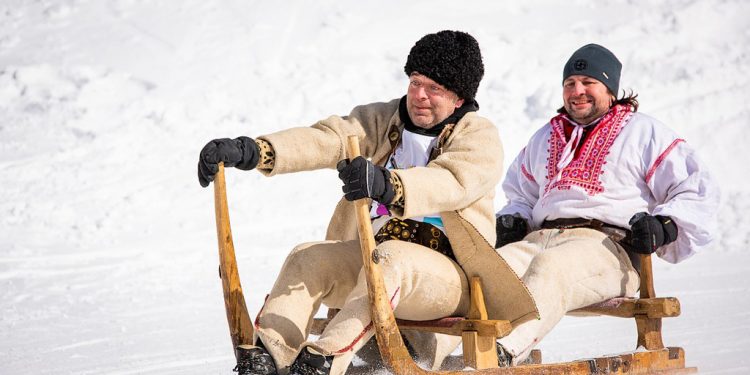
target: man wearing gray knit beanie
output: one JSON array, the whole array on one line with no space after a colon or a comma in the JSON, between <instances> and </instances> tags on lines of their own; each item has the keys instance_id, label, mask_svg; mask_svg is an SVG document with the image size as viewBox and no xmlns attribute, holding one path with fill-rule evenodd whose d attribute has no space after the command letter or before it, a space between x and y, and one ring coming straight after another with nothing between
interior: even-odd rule
<instances>
[{"instance_id":1,"label":"man wearing gray knit beanie","mask_svg":"<svg viewBox=\"0 0 750 375\"><path fill-rule=\"evenodd\" d=\"M567 312L618 297L634 295L639 284L640 255L655 254L670 263L681 262L710 244L715 229L719 192L692 147L658 120L638 112L637 96L632 93L618 97L622 64L610 50L598 44L587 44L574 52L563 66L562 87L562 106L551 120L535 133L510 167L502 186L508 202L496 215L497 249L511 263L519 264L520 274L538 306L540 319L523 323L499 341L498 348L507 365L520 363Z\"/></svg>"}]
</instances>

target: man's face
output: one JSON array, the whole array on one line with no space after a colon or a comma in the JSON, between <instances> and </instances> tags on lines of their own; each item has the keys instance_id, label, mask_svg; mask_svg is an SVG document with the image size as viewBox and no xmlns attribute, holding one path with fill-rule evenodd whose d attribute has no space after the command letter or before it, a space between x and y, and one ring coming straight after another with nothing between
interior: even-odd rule
<instances>
[{"instance_id":1,"label":"man's face","mask_svg":"<svg viewBox=\"0 0 750 375\"><path fill-rule=\"evenodd\" d=\"M614 98L603 83L593 78L582 75L574 75L567 78L563 83L563 96L564 106L572 120L582 125L586 125L600 117L608 111Z\"/></svg>"},{"instance_id":2,"label":"man's face","mask_svg":"<svg viewBox=\"0 0 750 375\"><path fill-rule=\"evenodd\" d=\"M428 129L443 121L454 112L454 110L462 105L464 100L459 98L455 93L449 90L427 77L415 72L410 75L410 80L407 95L406 105L408 114L414 125L423 128Z\"/></svg>"}]
</instances>

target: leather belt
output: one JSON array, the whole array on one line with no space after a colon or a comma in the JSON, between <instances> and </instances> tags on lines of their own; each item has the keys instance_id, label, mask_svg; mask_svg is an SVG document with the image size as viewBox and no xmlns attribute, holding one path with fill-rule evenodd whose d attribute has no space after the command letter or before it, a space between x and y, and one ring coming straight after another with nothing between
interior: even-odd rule
<instances>
[{"instance_id":1,"label":"leather belt","mask_svg":"<svg viewBox=\"0 0 750 375\"><path fill-rule=\"evenodd\" d=\"M590 228L604 233L614 241L620 243L626 238L630 238L630 231L626 229L606 223L596 219L570 218L560 218L562 219L548 220L544 221L541 226L544 229L561 229L584 228Z\"/></svg>"}]
</instances>

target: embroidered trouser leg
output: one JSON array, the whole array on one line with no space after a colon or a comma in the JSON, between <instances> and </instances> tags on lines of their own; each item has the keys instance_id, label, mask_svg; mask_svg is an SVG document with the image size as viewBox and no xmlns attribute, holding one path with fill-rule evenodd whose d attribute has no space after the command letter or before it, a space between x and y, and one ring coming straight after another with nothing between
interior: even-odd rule
<instances>
[{"instance_id":1,"label":"embroidered trouser leg","mask_svg":"<svg viewBox=\"0 0 750 375\"><path fill-rule=\"evenodd\" d=\"M510 244L500 249L500 254L511 262L517 264L514 268L515 272L523 271L522 279L535 299L540 315L540 320L531 320L516 327L510 335L500 340L501 345L513 355L516 363L525 359L533 348L562 318L566 312L616 297L632 295L636 292L639 285L639 277L622 247L616 244L601 232L587 228L565 229L548 229L532 232L516 245ZM522 264L534 246L538 249L524 272ZM514 245L523 250L514 255Z\"/></svg>"},{"instance_id":2,"label":"embroidered trouser leg","mask_svg":"<svg viewBox=\"0 0 750 375\"><path fill-rule=\"evenodd\" d=\"M363 346L374 333L370 318L370 309L364 272L362 271L360 250L358 242L329 242L298 247L287 260L260 317L259 335L280 368L287 366L293 361L300 347L309 346L324 354L337 356L331 374L344 373L354 352ZM469 289L464 273L457 264L441 254L419 245L400 241L387 241L378 246L385 285L397 318L415 320L429 320L451 315L465 315L469 305ZM309 331L309 324L321 301L331 307L342 308L317 341L304 343L304 339ZM356 264L350 261L354 258L358 260Z\"/></svg>"},{"instance_id":3,"label":"embroidered trouser leg","mask_svg":"<svg viewBox=\"0 0 750 375\"><path fill-rule=\"evenodd\" d=\"M281 369L290 365L296 357L302 344L306 341L313 318L322 303L333 308L341 308L350 292L354 289L362 264L358 241L326 241L302 244L296 247L287 257L280 271L276 281L258 317L256 333L276 362L277 368Z\"/></svg>"}]
</instances>

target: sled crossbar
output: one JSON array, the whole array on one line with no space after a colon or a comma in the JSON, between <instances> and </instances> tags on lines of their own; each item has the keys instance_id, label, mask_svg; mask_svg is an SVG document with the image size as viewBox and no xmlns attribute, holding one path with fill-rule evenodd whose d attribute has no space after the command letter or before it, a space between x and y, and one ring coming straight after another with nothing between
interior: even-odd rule
<instances>
[{"instance_id":1,"label":"sled crossbar","mask_svg":"<svg viewBox=\"0 0 750 375\"><path fill-rule=\"evenodd\" d=\"M572 311L567 315L576 316L597 316L601 315L624 318L634 318L642 314L651 319L659 318L676 317L680 315L681 310L679 300L673 297L665 297L649 299L643 299L619 297ZM396 319L398 326L404 330L416 330L457 336L461 336L462 331L475 323L462 316L451 316L439 319L423 321L419 321ZM494 329L498 332L498 337L505 337L511 328L507 321L487 321L492 323L484 325L484 321L480 321L479 325ZM311 334L320 335L332 317L327 318L316 318L311 329ZM506 334L499 334L506 331Z\"/></svg>"},{"instance_id":2,"label":"sled crossbar","mask_svg":"<svg viewBox=\"0 0 750 375\"><path fill-rule=\"evenodd\" d=\"M604 315L625 318L634 318L640 315L644 315L650 318L660 318L675 317L680 315L680 307L679 300L673 297L651 298L641 299L618 297L596 304L569 312L568 315L578 316L599 315Z\"/></svg>"}]
</instances>

